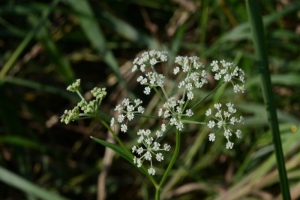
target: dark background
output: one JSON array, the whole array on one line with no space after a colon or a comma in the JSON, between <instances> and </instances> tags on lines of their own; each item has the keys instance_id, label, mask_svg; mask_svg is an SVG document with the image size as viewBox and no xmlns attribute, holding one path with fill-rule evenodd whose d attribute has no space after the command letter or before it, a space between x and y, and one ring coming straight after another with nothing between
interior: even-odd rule
<instances>
[{"instance_id":1,"label":"dark background","mask_svg":"<svg viewBox=\"0 0 300 200\"><path fill-rule=\"evenodd\" d=\"M204 120L204 111L215 102L233 102L247 121L242 127L243 139L234 139L235 147L231 150L225 150L225 141L220 136L214 144L208 141L208 130L204 127L190 126L183 133L180 155L162 194L165 198L174 199L281 199L272 144L272 138L269 131L257 69L254 59L254 53L245 2L232 0L203 1L199 0L110 0L92 1L70 0L60 1L54 6L55 1L30 1L5 0L0 2L0 199L8 200L29 199L41 199L32 193L47 191L41 194L42 199L51 199L50 192L66 198L82 200L95 199L99 190L98 177L107 163L109 170L104 181L107 199L153 199L154 188L144 175L133 167L118 155L106 156L112 163L104 159L105 148L91 139L90 135L103 139L107 138L107 130L95 120L82 120L66 125L58 122L65 109L71 109L79 99L75 94L67 92L65 88L77 78L81 79L82 92L89 100L89 90L96 86L106 87L109 94L101 105L101 110L105 113L104 117L108 122L115 106L121 99L133 93L138 97L143 98L142 88L137 85L131 73L131 63L140 52L150 49L165 50L169 52L170 62L167 66L171 66L176 55L188 56L197 55L204 64L208 65L213 60L225 60L234 62L246 72L246 93L233 97L230 88L207 100L195 113L195 118ZM264 19L267 47L275 101L278 108L279 124L281 132L292 196L296 200L300 195L300 135L298 130L300 117L299 110L300 82L300 7L298 1L260 1ZM130 149L135 140L134 134L120 136ZM159 179L171 155L159 166L157 178ZM199 92L199 97L209 91L209 86ZM174 136L170 135L167 139L174 142ZM153 99L143 99L150 105ZM31 185L35 192L30 192Z\"/></svg>"}]
</instances>

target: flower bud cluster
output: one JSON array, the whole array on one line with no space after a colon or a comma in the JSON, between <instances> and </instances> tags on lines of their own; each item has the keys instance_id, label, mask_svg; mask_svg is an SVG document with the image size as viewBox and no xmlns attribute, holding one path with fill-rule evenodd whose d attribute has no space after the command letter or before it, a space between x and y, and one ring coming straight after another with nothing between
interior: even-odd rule
<instances>
[{"instance_id":1,"label":"flower bud cluster","mask_svg":"<svg viewBox=\"0 0 300 200\"><path fill-rule=\"evenodd\" d=\"M101 103L103 98L107 95L106 89L104 88L99 88L95 87L91 92L93 96L96 98L88 102L83 98L79 91L80 85L80 79L77 80L66 88L70 91L75 92L80 96L81 100L72 110L65 110L63 115L61 117L61 122L65 123L66 124L70 123L72 121L83 118L91 117L96 115L98 111L98 109Z\"/></svg>"}]
</instances>

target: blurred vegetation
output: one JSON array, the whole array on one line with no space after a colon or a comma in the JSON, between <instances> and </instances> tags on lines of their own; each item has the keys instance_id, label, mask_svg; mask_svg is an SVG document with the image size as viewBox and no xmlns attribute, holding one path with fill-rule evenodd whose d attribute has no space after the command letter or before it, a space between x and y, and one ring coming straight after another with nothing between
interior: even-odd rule
<instances>
[{"instance_id":1,"label":"blurred vegetation","mask_svg":"<svg viewBox=\"0 0 300 200\"><path fill-rule=\"evenodd\" d=\"M3 0L0 5L0 151L0 199L8 200L21 199L96 199L98 190L105 188L107 199L152 199L154 189L141 173L117 155L109 155L104 147L91 140L90 136L107 139L108 133L97 121L89 120L80 121L67 125L60 123L59 118L65 109L73 107L78 98L64 89L77 78L81 78L83 91L88 91L95 86L106 87L109 94L102 104L101 113L108 122L114 107L122 97L142 96L141 88L135 83L135 78L131 73L131 61L142 51L147 49L168 50L171 60L164 70L169 70L176 55L197 55L206 66L213 60L223 59L237 63L247 74L246 93L233 98L230 90L221 90L195 112L195 119L206 120L202 114L212 103L231 101L239 108L239 112L245 116L246 122L242 129L244 138L235 141L234 150L226 150L224 141L208 142L206 127L190 126L182 137L181 154L162 193L165 199L280 199L280 192L271 135L267 123L267 119L254 55L245 2L232 0L192 0L100 0L65 0L41 1ZM261 1L275 102L277 106L281 134L292 198L296 199L300 198L300 130L300 110L300 4L293 0L283 1ZM156 95L143 100L148 103L147 111L151 113L157 102ZM133 134L121 136L131 148L133 141ZM142 126L155 128L155 124L142 121ZM209 87L199 92L199 98L209 91ZM105 181L97 179L101 171ZM166 163L162 163L159 170L163 170ZM91 97L89 93L85 93L86 99ZM175 139L169 135L170 142Z\"/></svg>"}]
</instances>

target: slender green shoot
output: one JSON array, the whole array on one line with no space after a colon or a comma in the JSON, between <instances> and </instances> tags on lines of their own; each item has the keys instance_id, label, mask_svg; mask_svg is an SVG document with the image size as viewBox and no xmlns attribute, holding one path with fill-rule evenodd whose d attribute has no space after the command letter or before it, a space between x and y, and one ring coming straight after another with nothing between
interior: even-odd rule
<instances>
[{"instance_id":1,"label":"slender green shoot","mask_svg":"<svg viewBox=\"0 0 300 200\"><path fill-rule=\"evenodd\" d=\"M249 14L250 25L252 32L252 34L256 57L256 63L258 66L261 77L262 87L268 118L271 129L277 162L277 165L279 173L280 183L282 194L282 198L285 200L291 199L290 195L289 186L285 165L285 162L282 147L280 134L277 117L276 108L274 101L272 90L272 86L270 78L270 74L268 66L268 61L265 44L264 37L264 29L261 15L259 6L257 0L248 0L246 1L248 16Z\"/></svg>"}]
</instances>

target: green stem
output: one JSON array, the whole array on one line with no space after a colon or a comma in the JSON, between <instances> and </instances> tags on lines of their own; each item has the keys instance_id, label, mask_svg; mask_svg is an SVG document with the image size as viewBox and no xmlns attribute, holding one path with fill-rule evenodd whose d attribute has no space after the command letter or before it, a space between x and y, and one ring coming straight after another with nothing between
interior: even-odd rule
<instances>
[{"instance_id":1,"label":"green stem","mask_svg":"<svg viewBox=\"0 0 300 200\"><path fill-rule=\"evenodd\" d=\"M195 121L189 120L181 120L182 123L187 124L196 124L201 125L205 125L208 123Z\"/></svg>"},{"instance_id":2,"label":"green stem","mask_svg":"<svg viewBox=\"0 0 300 200\"><path fill-rule=\"evenodd\" d=\"M168 96L164 88L162 86L161 89L163 93L166 100L167 101L168 100Z\"/></svg>"},{"instance_id":3,"label":"green stem","mask_svg":"<svg viewBox=\"0 0 300 200\"><path fill-rule=\"evenodd\" d=\"M78 90L76 90L76 92L81 99L82 100L84 100L86 102L85 98L84 98Z\"/></svg>"},{"instance_id":4,"label":"green stem","mask_svg":"<svg viewBox=\"0 0 300 200\"><path fill-rule=\"evenodd\" d=\"M106 122L98 115L98 116L95 117L101 122L99 123L101 123L106 127L113 136L118 143L124 150L125 151L134 157L133 156L131 152L129 151L121 140L118 136ZM158 185L156 181L147 171L145 167L145 166L140 167L142 168L138 168L139 170L143 172L152 183L154 186L155 187L159 186Z\"/></svg>"},{"instance_id":5,"label":"green stem","mask_svg":"<svg viewBox=\"0 0 300 200\"><path fill-rule=\"evenodd\" d=\"M177 158L179 152L180 146L180 133L176 128L176 143L174 153L170 162L160 182L158 186L156 187L155 200L160 200L160 193L161 189L165 182L175 162Z\"/></svg>"},{"instance_id":6,"label":"green stem","mask_svg":"<svg viewBox=\"0 0 300 200\"><path fill-rule=\"evenodd\" d=\"M97 118L100 122L101 123L106 127L116 140L118 143L125 151L130 153L131 155L131 153L125 146L118 136L106 122L101 118L97 117Z\"/></svg>"},{"instance_id":7,"label":"green stem","mask_svg":"<svg viewBox=\"0 0 300 200\"><path fill-rule=\"evenodd\" d=\"M264 96L264 99L266 107L270 126L273 137L273 142L275 149L275 153L277 162L277 166L279 173L280 184L282 193L282 198L285 200L291 199L285 164L281 141L276 110L276 104L275 106L272 90L272 84L271 84L268 60L265 46L264 33L264 29L259 5L257 0L246 0L246 4L253 36L253 41L256 54L256 59L260 74L261 74L262 87Z\"/></svg>"},{"instance_id":8,"label":"green stem","mask_svg":"<svg viewBox=\"0 0 300 200\"><path fill-rule=\"evenodd\" d=\"M203 98L196 103L195 102L194 106L193 106L189 109L193 109L194 108L203 101L214 92L224 84L226 82L223 82L220 84L210 92Z\"/></svg>"}]
</instances>

